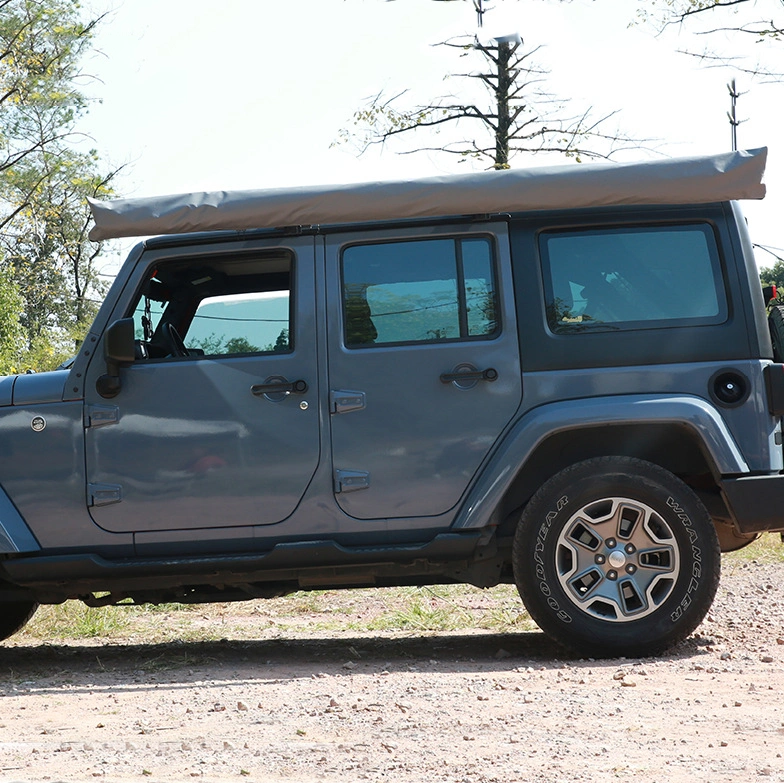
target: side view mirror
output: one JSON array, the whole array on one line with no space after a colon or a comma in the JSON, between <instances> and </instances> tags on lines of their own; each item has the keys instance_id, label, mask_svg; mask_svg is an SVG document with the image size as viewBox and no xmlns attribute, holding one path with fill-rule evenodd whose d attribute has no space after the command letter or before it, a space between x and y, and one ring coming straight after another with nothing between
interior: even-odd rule
<instances>
[{"instance_id":1,"label":"side view mirror","mask_svg":"<svg viewBox=\"0 0 784 783\"><path fill-rule=\"evenodd\" d=\"M104 338L104 356L106 364L106 373L97 379L96 388L99 394L105 398L111 398L116 396L121 388L119 368L133 363L135 356L134 352L135 326L133 318L125 318L114 322L107 328Z\"/></svg>"}]
</instances>

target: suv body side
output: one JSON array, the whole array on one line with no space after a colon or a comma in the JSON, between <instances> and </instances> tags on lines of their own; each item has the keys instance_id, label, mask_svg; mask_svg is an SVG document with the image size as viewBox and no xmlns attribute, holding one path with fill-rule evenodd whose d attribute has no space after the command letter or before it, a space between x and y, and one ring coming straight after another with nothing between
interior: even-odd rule
<instances>
[{"instance_id":1,"label":"suv body side","mask_svg":"<svg viewBox=\"0 0 784 783\"><path fill-rule=\"evenodd\" d=\"M0 572L11 597L53 602L100 591L141 600L204 600L277 594L300 588L468 581L482 586L512 580L512 541L521 514L544 483L571 466L600 458L643 459L685 482L707 508L727 549L767 529L784 529L784 520L760 509L755 496L780 497L782 490L781 422L771 403L765 374L773 355L749 239L736 203L635 206L305 228L297 233L269 230L186 235L149 240L131 252L70 370L0 380L0 421L5 443L0 459ZM210 316L203 303L220 307L276 300L288 309L259 311L279 329L278 341L247 339L236 352L210 334L194 349L193 324ZM681 291L689 277L669 258L652 256L644 278L622 253L647 253L656 235L666 236L662 248L706 247L704 285ZM119 363L117 395L105 395L107 331L134 318L137 359ZM167 327L182 328L186 349L165 343ZM162 312L153 326L150 304L158 295Z\"/></svg>"}]
</instances>

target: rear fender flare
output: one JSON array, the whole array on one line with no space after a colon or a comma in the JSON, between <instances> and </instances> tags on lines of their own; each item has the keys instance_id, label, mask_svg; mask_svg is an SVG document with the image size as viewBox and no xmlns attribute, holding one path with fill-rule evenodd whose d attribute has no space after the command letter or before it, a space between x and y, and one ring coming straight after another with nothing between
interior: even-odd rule
<instances>
[{"instance_id":1,"label":"rear fender flare","mask_svg":"<svg viewBox=\"0 0 784 783\"><path fill-rule=\"evenodd\" d=\"M620 395L614 396L565 401L540 406L528 412L510 429L471 489L453 524L453 529L474 529L496 524L493 513L520 470L535 452L539 445L549 437L563 431L607 425L658 424L678 424L690 429L703 446L716 472L722 475L747 473L749 468L719 412L707 401L696 396L642 395Z\"/></svg>"}]
</instances>

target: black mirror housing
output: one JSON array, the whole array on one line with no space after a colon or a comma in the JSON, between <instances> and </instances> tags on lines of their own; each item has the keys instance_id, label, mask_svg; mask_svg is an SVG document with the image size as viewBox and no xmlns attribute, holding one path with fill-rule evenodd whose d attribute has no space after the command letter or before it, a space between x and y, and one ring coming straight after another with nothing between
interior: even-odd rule
<instances>
[{"instance_id":1,"label":"black mirror housing","mask_svg":"<svg viewBox=\"0 0 784 783\"><path fill-rule=\"evenodd\" d=\"M98 393L105 398L110 398L115 396L119 393L121 386L119 374L119 367L133 363L135 356L135 324L133 318L124 318L112 323L106 331L104 341L104 354L107 372L98 378L96 385Z\"/></svg>"}]
</instances>

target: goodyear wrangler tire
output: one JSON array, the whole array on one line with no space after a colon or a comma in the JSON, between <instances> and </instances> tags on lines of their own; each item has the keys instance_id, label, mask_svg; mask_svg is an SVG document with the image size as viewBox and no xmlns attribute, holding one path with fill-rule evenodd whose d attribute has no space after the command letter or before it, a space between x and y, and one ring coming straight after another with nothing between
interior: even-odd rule
<instances>
[{"instance_id":1,"label":"goodyear wrangler tire","mask_svg":"<svg viewBox=\"0 0 784 783\"><path fill-rule=\"evenodd\" d=\"M719 581L720 555L716 533L706 509L691 489L669 472L651 463L627 457L600 457L576 464L555 475L542 486L527 505L516 530L513 552L514 578L526 608L542 630L558 642L586 656L640 656L656 654L684 639L701 623L714 598Z\"/></svg>"},{"instance_id":2,"label":"goodyear wrangler tire","mask_svg":"<svg viewBox=\"0 0 784 783\"><path fill-rule=\"evenodd\" d=\"M778 305L773 305L770 309L768 320L769 328L773 347L774 361L781 363L784 362L784 306Z\"/></svg>"}]
</instances>

